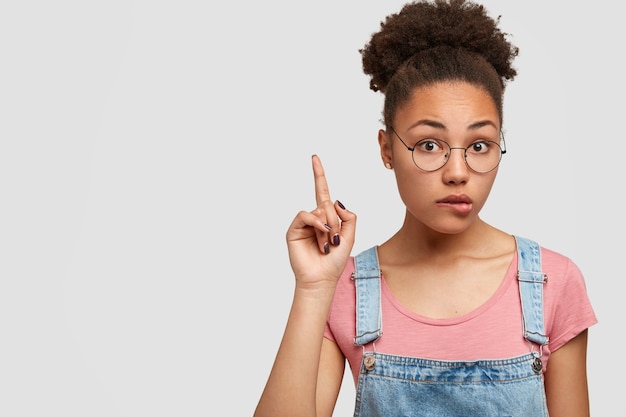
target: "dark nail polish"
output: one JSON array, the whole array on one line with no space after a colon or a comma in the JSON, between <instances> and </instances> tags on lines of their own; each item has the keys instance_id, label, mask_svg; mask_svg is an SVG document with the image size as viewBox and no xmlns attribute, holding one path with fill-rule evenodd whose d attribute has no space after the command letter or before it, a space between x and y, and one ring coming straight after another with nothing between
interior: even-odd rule
<instances>
[{"instance_id":1,"label":"dark nail polish","mask_svg":"<svg viewBox=\"0 0 626 417\"><path fill-rule=\"evenodd\" d=\"M346 209L344 205L338 200L337 199L337 203L341 209L345 210Z\"/></svg>"},{"instance_id":2,"label":"dark nail polish","mask_svg":"<svg viewBox=\"0 0 626 417\"><path fill-rule=\"evenodd\" d=\"M339 245L340 241L340 237L339 234L335 234L334 236L333 234L333 243L335 246Z\"/></svg>"},{"instance_id":3,"label":"dark nail polish","mask_svg":"<svg viewBox=\"0 0 626 417\"><path fill-rule=\"evenodd\" d=\"M324 244L324 253L327 254L330 252L330 248L328 242L327 242L325 243Z\"/></svg>"},{"instance_id":4,"label":"dark nail polish","mask_svg":"<svg viewBox=\"0 0 626 417\"><path fill-rule=\"evenodd\" d=\"M333 229L329 226L330 225L324 224L324 226L326 229L330 231L331 230Z\"/></svg>"}]
</instances>

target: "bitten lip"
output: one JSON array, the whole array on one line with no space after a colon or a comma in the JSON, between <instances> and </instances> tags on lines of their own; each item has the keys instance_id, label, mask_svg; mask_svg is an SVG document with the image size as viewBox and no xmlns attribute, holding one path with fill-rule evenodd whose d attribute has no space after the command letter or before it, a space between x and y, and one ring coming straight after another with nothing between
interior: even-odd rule
<instances>
[{"instance_id":1,"label":"bitten lip","mask_svg":"<svg viewBox=\"0 0 626 417\"><path fill-rule=\"evenodd\" d=\"M472 204L472 200L468 196L463 194L458 194L460 195L449 195L437 201L437 203L444 204Z\"/></svg>"}]
</instances>

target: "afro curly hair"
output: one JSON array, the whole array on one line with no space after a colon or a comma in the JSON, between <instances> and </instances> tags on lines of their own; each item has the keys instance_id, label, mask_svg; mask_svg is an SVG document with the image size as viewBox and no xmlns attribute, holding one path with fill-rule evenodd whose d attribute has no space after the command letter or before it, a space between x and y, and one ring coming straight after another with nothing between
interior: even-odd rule
<instances>
[{"instance_id":1,"label":"afro curly hair","mask_svg":"<svg viewBox=\"0 0 626 417\"><path fill-rule=\"evenodd\" d=\"M388 16L380 24L380 30L373 34L369 42L359 51L362 56L363 72L371 77L370 88L385 95L384 123L389 126L397 108L410 98L415 88L439 82L457 80L465 81L484 88L493 98L502 121L502 98L506 82L514 79L517 74L511 63L520 51L507 40L507 35L498 28L500 18L494 19L489 16L484 6L467 0L423 0L405 4L399 12Z\"/></svg>"}]
</instances>

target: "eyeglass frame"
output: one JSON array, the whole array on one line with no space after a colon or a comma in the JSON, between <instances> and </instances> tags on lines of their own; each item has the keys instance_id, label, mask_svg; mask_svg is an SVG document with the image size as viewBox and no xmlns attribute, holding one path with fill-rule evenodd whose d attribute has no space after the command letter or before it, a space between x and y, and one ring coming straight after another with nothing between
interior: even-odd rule
<instances>
[{"instance_id":1,"label":"eyeglass frame","mask_svg":"<svg viewBox=\"0 0 626 417\"><path fill-rule=\"evenodd\" d=\"M496 169L500 164L502 157L506 152L506 144L503 132L500 130L500 144L490 140L483 140L483 142L489 142L495 144L500 150L500 156L498 162L494 167L487 171L478 171L471 167L467 160L467 150L471 145L467 147L452 147L447 141L440 139L435 140L446 144L450 150L450 155L440 167L433 170L427 170L416 164L414 157L414 150L417 144L425 139L418 140L413 147L409 147L396 131L392 125L389 125L391 129L405 147L411 152L412 160L417 168L425 172L434 172L444 167L450 159L452 149L458 149L463 150L463 159L467 167L474 172L482 174L488 173Z\"/></svg>"}]
</instances>

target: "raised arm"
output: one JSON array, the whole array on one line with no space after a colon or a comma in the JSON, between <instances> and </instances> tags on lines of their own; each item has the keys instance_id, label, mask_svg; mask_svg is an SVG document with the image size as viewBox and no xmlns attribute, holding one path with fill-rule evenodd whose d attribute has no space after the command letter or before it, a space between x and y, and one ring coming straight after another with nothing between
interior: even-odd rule
<instances>
[{"instance_id":1,"label":"raised arm","mask_svg":"<svg viewBox=\"0 0 626 417\"><path fill-rule=\"evenodd\" d=\"M286 327L273 367L262 395L255 411L255 417L300 417L324 415L330 416L340 386L344 368L343 356L336 345L322 337L337 282L348 260L354 241L356 216L339 203L331 200L325 175L320 159L313 155L312 162L315 184L316 208L310 212L302 211L294 218L286 234L290 263L295 275L295 287L293 301Z\"/></svg>"}]
</instances>

